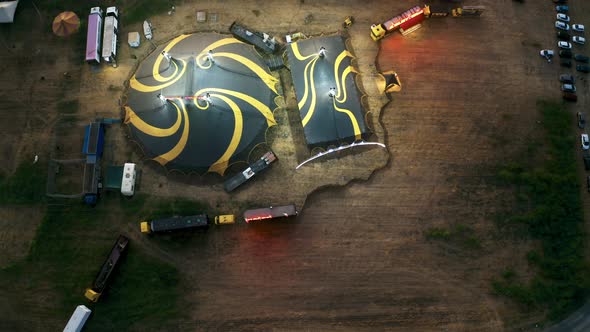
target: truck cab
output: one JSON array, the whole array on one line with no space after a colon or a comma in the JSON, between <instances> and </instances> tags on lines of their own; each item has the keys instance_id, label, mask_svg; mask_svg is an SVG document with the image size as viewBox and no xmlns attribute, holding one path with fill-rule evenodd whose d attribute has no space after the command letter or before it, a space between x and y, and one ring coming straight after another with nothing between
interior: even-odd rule
<instances>
[{"instance_id":1,"label":"truck cab","mask_svg":"<svg viewBox=\"0 0 590 332\"><path fill-rule=\"evenodd\" d=\"M218 215L220 216L215 216L215 223L216 225L223 224L231 224L235 223L235 216L233 215Z\"/></svg>"}]
</instances>

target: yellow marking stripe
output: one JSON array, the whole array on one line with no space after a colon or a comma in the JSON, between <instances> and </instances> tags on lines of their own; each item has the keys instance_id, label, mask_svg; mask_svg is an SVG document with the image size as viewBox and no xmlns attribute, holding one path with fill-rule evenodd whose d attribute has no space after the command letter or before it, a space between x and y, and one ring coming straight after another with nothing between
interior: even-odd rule
<instances>
[{"instance_id":1,"label":"yellow marking stripe","mask_svg":"<svg viewBox=\"0 0 590 332\"><path fill-rule=\"evenodd\" d=\"M224 38L213 43L204 48L202 52L198 55L195 58L197 66L201 68L202 69L207 69L211 67L212 63L211 63L207 61L208 65L209 66L203 66L200 62L202 58L205 62L204 58L207 58L208 52L220 47L231 44L237 43L241 43L244 44L242 42L234 38Z\"/></svg>"},{"instance_id":2,"label":"yellow marking stripe","mask_svg":"<svg viewBox=\"0 0 590 332\"><path fill-rule=\"evenodd\" d=\"M308 85L308 67L317 61L318 58L316 58L311 61L307 63L304 69L304 93L301 99L298 103L298 109L299 107L300 111L307 101L308 93L309 92Z\"/></svg>"},{"instance_id":3,"label":"yellow marking stripe","mask_svg":"<svg viewBox=\"0 0 590 332\"><path fill-rule=\"evenodd\" d=\"M335 110L339 112L344 113L349 116L351 123L352 124L356 140L362 139L361 138L361 134L359 126L357 121L353 113L350 111L346 109L339 108L336 104L336 100L334 98L333 103Z\"/></svg>"},{"instance_id":4,"label":"yellow marking stripe","mask_svg":"<svg viewBox=\"0 0 590 332\"><path fill-rule=\"evenodd\" d=\"M242 64L247 67L263 80L262 81L269 87L270 91L271 89L275 94L279 94L278 93L275 86L278 81L277 79L254 62L245 57L237 54L225 52L219 52L214 54L214 57L225 57L230 58Z\"/></svg>"},{"instance_id":5,"label":"yellow marking stripe","mask_svg":"<svg viewBox=\"0 0 590 332\"><path fill-rule=\"evenodd\" d=\"M224 38L213 43L204 48L205 55L209 50L213 50L220 47L230 44L239 43L243 44L244 43L234 38Z\"/></svg>"},{"instance_id":6,"label":"yellow marking stripe","mask_svg":"<svg viewBox=\"0 0 590 332\"><path fill-rule=\"evenodd\" d=\"M130 87L138 91L143 92L152 92L160 90L173 84L177 82L184 74L186 70L186 63L184 60L180 59L182 63L183 67L179 75L178 75L173 79L165 83L159 85L153 86L149 86L139 82L136 78L135 75L131 78L130 83ZM173 64L176 65L176 63Z\"/></svg>"},{"instance_id":7,"label":"yellow marking stripe","mask_svg":"<svg viewBox=\"0 0 590 332\"><path fill-rule=\"evenodd\" d=\"M339 90L338 94L339 95L334 98L340 103L344 103L346 101L347 97L347 91L346 87L345 82L347 75L351 73L352 72L357 73L357 72L351 65L344 70L342 77L341 75L342 90Z\"/></svg>"},{"instance_id":8,"label":"yellow marking stripe","mask_svg":"<svg viewBox=\"0 0 590 332\"><path fill-rule=\"evenodd\" d=\"M180 110L176 104L172 103L175 107L177 111L177 119L175 123L170 127L165 129L156 127L149 124L143 121L129 106L125 106L126 116L125 123L130 123L139 130L144 133L154 137L165 137L170 136L177 132L181 122L181 117Z\"/></svg>"},{"instance_id":9,"label":"yellow marking stripe","mask_svg":"<svg viewBox=\"0 0 590 332\"><path fill-rule=\"evenodd\" d=\"M231 90L224 89L218 88L206 88L196 92L194 95L197 96L203 95L207 92L218 92L233 96L241 99L248 103L260 112L267 120L267 124L269 127L273 126L277 124L272 112L269 107L258 100L250 96L243 93ZM206 109L206 107L199 106L197 98L193 101L197 107L201 109Z\"/></svg>"},{"instance_id":10,"label":"yellow marking stripe","mask_svg":"<svg viewBox=\"0 0 590 332\"><path fill-rule=\"evenodd\" d=\"M184 126L183 131L181 137L175 146L169 151L153 159L158 162L162 165L165 165L176 158L180 155L184 149L188 140L189 132L189 126L190 128L188 116L184 103L181 99L178 99L182 106L182 112L184 120Z\"/></svg>"},{"instance_id":11,"label":"yellow marking stripe","mask_svg":"<svg viewBox=\"0 0 590 332\"><path fill-rule=\"evenodd\" d=\"M314 56L318 56L319 53L313 53L307 56L302 56L298 48L298 44L297 42L291 44L291 48L293 52L293 53L298 60L303 61L309 58Z\"/></svg>"},{"instance_id":12,"label":"yellow marking stripe","mask_svg":"<svg viewBox=\"0 0 590 332\"><path fill-rule=\"evenodd\" d=\"M177 74L178 68L176 65L174 73L167 77L160 75L159 70L161 62L165 57L160 53L157 57L152 69L153 74L153 78L157 81L164 82L174 77ZM167 52L175 46L179 42L192 35L180 35L171 41L163 50L163 51Z\"/></svg>"},{"instance_id":13,"label":"yellow marking stripe","mask_svg":"<svg viewBox=\"0 0 590 332\"><path fill-rule=\"evenodd\" d=\"M314 70L317 58L312 61L313 63L310 70L310 82L311 96L311 100L309 108L302 122L303 127L305 127L310 120L315 110L316 96L316 91L314 81ZM306 86L307 88L307 83Z\"/></svg>"},{"instance_id":14,"label":"yellow marking stripe","mask_svg":"<svg viewBox=\"0 0 590 332\"><path fill-rule=\"evenodd\" d=\"M335 60L334 65L334 73L336 85L336 88L338 92L338 96L340 96L340 92L341 90L339 76L338 78L339 72L339 67L344 58L348 56L353 56L348 51L344 50L338 56Z\"/></svg>"},{"instance_id":15,"label":"yellow marking stripe","mask_svg":"<svg viewBox=\"0 0 590 332\"><path fill-rule=\"evenodd\" d=\"M217 97L224 101L229 105L232 110L234 114L235 123L233 135L229 145L224 154L214 163L210 166L209 171L212 172L216 172L223 175L229 164L229 160L236 150L240 142L242 136L243 126L243 120L242 116L241 111L238 105L229 98L223 95L217 94L211 95Z\"/></svg>"}]
</instances>

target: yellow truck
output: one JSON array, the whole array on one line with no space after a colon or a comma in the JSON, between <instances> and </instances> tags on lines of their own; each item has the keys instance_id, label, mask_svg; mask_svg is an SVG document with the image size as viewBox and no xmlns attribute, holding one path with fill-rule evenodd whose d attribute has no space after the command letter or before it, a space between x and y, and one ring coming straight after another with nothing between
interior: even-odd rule
<instances>
[{"instance_id":1,"label":"yellow truck","mask_svg":"<svg viewBox=\"0 0 590 332\"><path fill-rule=\"evenodd\" d=\"M215 223L216 225L223 224L234 224L235 222L235 216L233 215L220 215L215 217Z\"/></svg>"}]
</instances>

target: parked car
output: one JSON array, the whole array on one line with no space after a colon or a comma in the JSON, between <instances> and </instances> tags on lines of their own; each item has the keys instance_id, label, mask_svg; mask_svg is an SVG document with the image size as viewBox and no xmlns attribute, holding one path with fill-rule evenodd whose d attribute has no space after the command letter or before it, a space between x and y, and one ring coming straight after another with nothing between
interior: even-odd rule
<instances>
[{"instance_id":1,"label":"parked car","mask_svg":"<svg viewBox=\"0 0 590 332\"><path fill-rule=\"evenodd\" d=\"M573 42L578 44L583 45L585 44L585 38L580 36L574 36L572 39Z\"/></svg>"},{"instance_id":2,"label":"parked car","mask_svg":"<svg viewBox=\"0 0 590 332\"><path fill-rule=\"evenodd\" d=\"M559 5L555 7L556 11L559 13L567 13L569 11L569 7L566 5Z\"/></svg>"},{"instance_id":3,"label":"parked car","mask_svg":"<svg viewBox=\"0 0 590 332\"><path fill-rule=\"evenodd\" d=\"M558 48L565 49L571 49L572 47L571 43L564 41L558 41L557 46L558 44Z\"/></svg>"},{"instance_id":4,"label":"parked car","mask_svg":"<svg viewBox=\"0 0 590 332\"><path fill-rule=\"evenodd\" d=\"M574 57L575 60L581 62L588 63L590 59L589 57L584 55L578 54L577 53Z\"/></svg>"},{"instance_id":5,"label":"parked car","mask_svg":"<svg viewBox=\"0 0 590 332\"><path fill-rule=\"evenodd\" d=\"M587 150L590 149L590 140L588 136L588 134L581 134L581 145L583 150Z\"/></svg>"},{"instance_id":6,"label":"parked car","mask_svg":"<svg viewBox=\"0 0 590 332\"><path fill-rule=\"evenodd\" d=\"M572 65L572 64L571 60L565 59L564 59L560 61L560 64L561 66L570 68Z\"/></svg>"},{"instance_id":7,"label":"parked car","mask_svg":"<svg viewBox=\"0 0 590 332\"><path fill-rule=\"evenodd\" d=\"M540 52L540 56L545 57L552 57L554 55L554 51L552 50L541 50Z\"/></svg>"},{"instance_id":8,"label":"parked car","mask_svg":"<svg viewBox=\"0 0 590 332\"><path fill-rule=\"evenodd\" d=\"M588 151L583 151L583 158L585 170L590 170L590 152Z\"/></svg>"},{"instance_id":9,"label":"parked car","mask_svg":"<svg viewBox=\"0 0 590 332\"><path fill-rule=\"evenodd\" d=\"M570 21L570 17L565 14L561 13L558 13L556 16L557 20L565 22L569 22Z\"/></svg>"},{"instance_id":10,"label":"parked car","mask_svg":"<svg viewBox=\"0 0 590 332\"><path fill-rule=\"evenodd\" d=\"M568 33L570 32L562 31L557 31L557 38L563 40L567 40L569 41L572 37L573 36Z\"/></svg>"},{"instance_id":11,"label":"parked car","mask_svg":"<svg viewBox=\"0 0 590 332\"><path fill-rule=\"evenodd\" d=\"M590 66L584 65L576 65L576 69L577 71L585 73L589 73L590 71Z\"/></svg>"},{"instance_id":12,"label":"parked car","mask_svg":"<svg viewBox=\"0 0 590 332\"><path fill-rule=\"evenodd\" d=\"M555 23L555 27L558 29L562 30L567 31L571 28L570 27L569 25L565 23L560 21L556 21Z\"/></svg>"},{"instance_id":13,"label":"parked car","mask_svg":"<svg viewBox=\"0 0 590 332\"><path fill-rule=\"evenodd\" d=\"M561 74L559 78L560 82L564 83L568 83L571 84L575 83L575 79L573 75L569 74Z\"/></svg>"},{"instance_id":14,"label":"parked car","mask_svg":"<svg viewBox=\"0 0 590 332\"><path fill-rule=\"evenodd\" d=\"M576 92L576 88L575 85L571 84L562 84L561 89L562 91L567 92L573 93Z\"/></svg>"},{"instance_id":15,"label":"parked car","mask_svg":"<svg viewBox=\"0 0 590 332\"><path fill-rule=\"evenodd\" d=\"M577 112L578 126L580 129L584 129L585 127L585 113L581 112Z\"/></svg>"},{"instance_id":16,"label":"parked car","mask_svg":"<svg viewBox=\"0 0 590 332\"><path fill-rule=\"evenodd\" d=\"M557 31L557 38L561 40L565 40L569 41L571 39L571 35L567 32L563 31Z\"/></svg>"},{"instance_id":17,"label":"parked car","mask_svg":"<svg viewBox=\"0 0 590 332\"><path fill-rule=\"evenodd\" d=\"M568 101L577 102L577 95L574 93L563 92L562 97L564 100Z\"/></svg>"},{"instance_id":18,"label":"parked car","mask_svg":"<svg viewBox=\"0 0 590 332\"><path fill-rule=\"evenodd\" d=\"M565 58L571 58L572 56L572 52L569 50L560 50L559 53L560 57Z\"/></svg>"},{"instance_id":19,"label":"parked car","mask_svg":"<svg viewBox=\"0 0 590 332\"><path fill-rule=\"evenodd\" d=\"M584 32L585 28L584 25L580 24L573 24L572 29L575 31L580 32Z\"/></svg>"}]
</instances>

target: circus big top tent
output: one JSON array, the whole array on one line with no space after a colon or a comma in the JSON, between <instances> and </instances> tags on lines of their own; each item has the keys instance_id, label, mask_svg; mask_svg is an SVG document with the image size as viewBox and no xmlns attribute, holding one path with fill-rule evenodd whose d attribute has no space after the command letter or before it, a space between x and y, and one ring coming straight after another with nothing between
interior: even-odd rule
<instances>
[{"instance_id":1,"label":"circus big top tent","mask_svg":"<svg viewBox=\"0 0 590 332\"><path fill-rule=\"evenodd\" d=\"M202 33L176 37L146 58L131 79L126 106L125 122L129 125L134 140L139 143L146 157L152 159L168 169L199 173L214 172L223 175L228 167L237 162L247 161L253 148L266 142L265 134L268 128L277 124L272 113L276 107L275 100L278 96L276 86L279 82L271 73L261 57L253 47L233 38L213 33Z\"/></svg>"}]
</instances>

